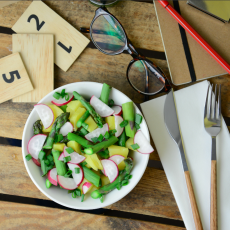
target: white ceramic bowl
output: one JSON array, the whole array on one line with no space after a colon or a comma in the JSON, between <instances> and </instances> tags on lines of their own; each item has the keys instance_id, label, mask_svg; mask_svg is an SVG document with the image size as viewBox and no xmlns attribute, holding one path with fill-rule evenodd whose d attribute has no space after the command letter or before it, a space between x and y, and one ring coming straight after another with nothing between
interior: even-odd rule
<instances>
[{"instance_id":1,"label":"white ceramic bowl","mask_svg":"<svg viewBox=\"0 0 230 230\"><path fill-rule=\"evenodd\" d=\"M71 195L72 194L68 194L67 190L62 189L58 186L52 186L48 190L45 185L46 177L41 177L42 173L40 168L34 164L32 160L26 162L25 156L28 154L27 149L27 144L29 140L33 135L33 131L32 127L34 122L40 118L34 108L28 118L24 128L22 140L22 152L25 166L30 177L39 190L49 198L57 203L70 208L86 210L102 208L103 207L108 206L118 201L128 194L137 184L140 180L146 169L149 158L149 154L142 154L138 152L133 152L134 165L133 169L131 173L134 176L130 180L128 185L123 187L119 191L116 189L111 192L104 197L104 201L102 204L99 199L92 199L89 194L86 195L83 203L80 198L73 199ZM39 103L44 103L51 104L52 96L55 92L61 92L62 88L66 90L66 92L71 92L76 91L80 94L86 98L90 98L93 95L99 97L101 92L102 87L102 83L86 82L80 82L76 83L72 83L56 89L43 98ZM128 97L118 90L113 88L111 91L110 97L114 100L114 105L120 105L126 102L131 101ZM144 134L149 141L150 138L149 133L146 122L143 118L141 125L141 129ZM135 105L136 112L141 113Z\"/></svg>"}]
</instances>

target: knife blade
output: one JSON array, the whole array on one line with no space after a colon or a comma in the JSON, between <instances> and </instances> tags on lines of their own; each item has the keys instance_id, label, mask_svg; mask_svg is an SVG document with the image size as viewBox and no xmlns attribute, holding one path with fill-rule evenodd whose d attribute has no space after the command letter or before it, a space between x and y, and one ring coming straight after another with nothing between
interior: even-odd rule
<instances>
[{"instance_id":1,"label":"knife blade","mask_svg":"<svg viewBox=\"0 0 230 230\"><path fill-rule=\"evenodd\" d=\"M194 193L190 176L184 150L182 137L181 136L180 127L179 125L177 113L173 89L171 89L167 95L166 98L164 108L164 121L168 131L171 136L175 142L178 146L181 157L185 178L189 196L191 206L195 225L197 230L203 230L202 225Z\"/></svg>"}]
</instances>

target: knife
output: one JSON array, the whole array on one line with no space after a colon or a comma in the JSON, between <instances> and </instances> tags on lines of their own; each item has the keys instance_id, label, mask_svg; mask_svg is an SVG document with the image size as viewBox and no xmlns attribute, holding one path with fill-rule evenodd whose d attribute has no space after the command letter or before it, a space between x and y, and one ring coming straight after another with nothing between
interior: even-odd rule
<instances>
[{"instance_id":1,"label":"knife","mask_svg":"<svg viewBox=\"0 0 230 230\"><path fill-rule=\"evenodd\" d=\"M197 230L201 230L203 229L195 197L189 172L188 167L186 160L184 151L183 142L179 126L175 102L174 97L173 89L171 89L167 95L166 98L164 108L164 121L169 133L178 146L181 157L186 183L190 201L190 203L192 210L194 222Z\"/></svg>"}]
</instances>

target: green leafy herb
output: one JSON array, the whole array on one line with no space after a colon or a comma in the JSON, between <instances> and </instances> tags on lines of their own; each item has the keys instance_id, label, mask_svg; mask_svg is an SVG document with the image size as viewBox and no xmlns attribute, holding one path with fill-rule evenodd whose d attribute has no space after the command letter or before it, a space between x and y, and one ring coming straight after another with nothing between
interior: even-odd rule
<instances>
[{"instance_id":1,"label":"green leafy herb","mask_svg":"<svg viewBox=\"0 0 230 230\"><path fill-rule=\"evenodd\" d=\"M123 120L120 124L120 127L123 128L128 125L128 121L127 120Z\"/></svg>"},{"instance_id":2,"label":"green leafy herb","mask_svg":"<svg viewBox=\"0 0 230 230\"><path fill-rule=\"evenodd\" d=\"M132 150L136 150L140 148L138 144L134 144L130 146L134 149Z\"/></svg>"},{"instance_id":3,"label":"green leafy herb","mask_svg":"<svg viewBox=\"0 0 230 230\"><path fill-rule=\"evenodd\" d=\"M88 163L84 161L85 162L80 163L80 164L82 167L86 165Z\"/></svg>"},{"instance_id":4,"label":"green leafy herb","mask_svg":"<svg viewBox=\"0 0 230 230\"><path fill-rule=\"evenodd\" d=\"M75 168L75 174L79 174L80 172L80 168Z\"/></svg>"},{"instance_id":5,"label":"green leafy herb","mask_svg":"<svg viewBox=\"0 0 230 230\"><path fill-rule=\"evenodd\" d=\"M66 148L66 152L69 154L73 153L74 151L71 147L67 147L69 148Z\"/></svg>"},{"instance_id":6,"label":"green leafy herb","mask_svg":"<svg viewBox=\"0 0 230 230\"><path fill-rule=\"evenodd\" d=\"M27 161L31 160L32 158L31 154L26 155L25 157Z\"/></svg>"},{"instance_id":7,"label":"green leafy herb","mask_svg":"<svg viewBox=\"0 0 230 230\"><path fill-rule=\"evenodd\" d=\"M54 98L58 100L60 99L61 95L61 94L57 92L56 91L53 95Z\"/></svg>"},{"instance_id":8,"label":"green leafy herb","mask_svg":"<svg viewBox=\"0 0 230 230\"><path fill-rule=\"evenodd\" d=\"M97 154L102 158L104 159L108 159L109 157L109 151L107 148L106 150L98 152Z\"/></svg>"},{"instance_id":9,"label":"green leafy herb","mask_svg":"<svg viewBox=\"0 0 230 230\"><path fill-rule=\"evenodd\" d=\"M65 164L66 163L68 162L71 161L71 158L72 157L68 156L63 158Z\"/></svg>"}]
</instances>

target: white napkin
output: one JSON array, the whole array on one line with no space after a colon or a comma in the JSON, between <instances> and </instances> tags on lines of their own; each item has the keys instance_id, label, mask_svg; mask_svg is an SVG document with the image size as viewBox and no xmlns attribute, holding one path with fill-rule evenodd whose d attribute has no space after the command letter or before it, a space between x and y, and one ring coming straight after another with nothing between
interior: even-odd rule
<instances>
[{"instance_id":1,"label":"white napkin","mask_svg":"<svg viewBox=\"0 0 230 230\"><path fill-rule=\"evenodd\" d=\"M175 92L175 98L180 126L185 148L185 152L194 191L204 230L210 230L210 181L211 159L211 138L204 128L203 120L204 112L204 108L208 86L208 82L205 81ZM189 230L195 229L195 226L191 209L179 151L177 146L167 131L164 121L164 108L166 95L141 104L141 106L153 139L157 149L167 177L186 227ZM230 230L230 141L228 129L222 118L222 127L221 131L217 137L217 179L218 219L218 226L220 230Z\"/></svg>"}]
</instances>

